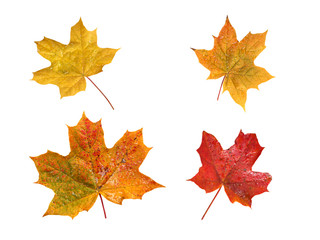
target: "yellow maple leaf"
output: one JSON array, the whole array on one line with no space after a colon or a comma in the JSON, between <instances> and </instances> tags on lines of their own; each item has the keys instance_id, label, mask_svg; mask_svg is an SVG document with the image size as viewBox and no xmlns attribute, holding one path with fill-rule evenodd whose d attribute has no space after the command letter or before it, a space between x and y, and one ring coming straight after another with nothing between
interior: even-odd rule
<instances>
[{"instance_id":1,"label":"yellow maple leaf","mask_svg":"<svg viewBox=\"0 0 320 240\"><path fill-rule=\"evenodd\" d=\"M96 30L92 31L88 31L84 26L81 18L78 23L71 28L70 43L66 45L45 37L42 41L36 42L39 54L51 62L51 66L40 70L34 73L33 80L41 84L56 84L59 88L61 97L72 96L80 91L84 91L86 87L86 77L97 87L88 77L101 72L104 65L111 63L111 62L115 54L119 49L103 48L98 47ZM99 88L97 89L104 95Z\"/></svg>"},{"instance_id":2,"label":"yellow maple leaf","mask_svg":"<svg viewBox=\"0 0 320 240\"><path fill-rule=\"evenodd\" d=\"M210 71L209 79L217 79L224 76L220 89L219 95L223 84L223 92L228 90L231 96L235 102L242 106L244 110L247 97L247 90L250 88L254 88L258 89L258 85L273 78L265 69L257 66L254 63L255 58L265 49L265 41L267 32L257 34L253 34L250 32L239 42L237 38L235 30L230 23L228 17L227 18L225 24L221 30L218 37L214 37L214 46L212 50L197 49L193 49L198 57L200 63Z\"/></svg>"}]
</instances>

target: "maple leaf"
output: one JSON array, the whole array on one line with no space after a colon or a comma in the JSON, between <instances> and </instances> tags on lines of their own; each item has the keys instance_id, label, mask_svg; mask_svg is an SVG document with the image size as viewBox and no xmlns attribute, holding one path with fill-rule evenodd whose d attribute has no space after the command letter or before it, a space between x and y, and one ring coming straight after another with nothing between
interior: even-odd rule
<instances>
[{"instance_id":1,"label":"maple leaf","mask_svg":"<svg viewBox=\"0 0 320 240\"><path fill-rule=\"evenodd\" d=\"M51 66L33 73L33 80L41 84L54 84L59 86L61 98L74 95L80 91L84 91L86 88L86 82L85 77L87 77L102 94L113 108L110 102L102 92L92 81L89 77L90 76L101 72L104 65L111 63L114 56L119 49L103 48L98 47L96 30L92 31L89 31L84 27L81 18L78 23L71 28L71 33L69 45L65 45L56 41L45 37L42 41L36 42L38 51L39 54L51 62Z\"/></svg>"},{"instance_id":2,"label":"maple leaf","mask_svg":"<svg viewBox=\"0 0 320 240\"><path fill-rule=\"evenodd\" d=\"M260 155L263 149L259 144L255 134L244 134L241 130L235 141L235 144L226 150L223 150L217 139L212 135L204 131L201 145L198 150L202 164L198 172L191 180L208 193L219 189L202 218L203 219L215 198L223 186L227 195L232 203L236 201L242 204L242 205L251 207L252 197L267 191L267 187L272 178L270 174L252 171L252 166Z\"/></svg>"},{"instance_id":3,"label":"maple leaf","mask_svg":"<svg viewBox=\"0 0 320 240\"><path fill-rule=\"evenodd\" d=\"M259 54L265 49L265 41L267 32L257 34L253 34L250 32L239 42L237 38L235 30L230 23L228 17L227 18L225 24L221 30L218 37L214 37L214 46L212 50L197 49L193 49L198 57L200 63L210 71L209 79L217 79L224 76L219 92L218 97L219 99L220 92L223 84L223 92L228 90L231 96L236 103L242 106L244 110L247 97L247 90L250 88L254 88L258 89L258 85L269 80L273 77L263 68L254 65L254 61Z\"/></svg>"},{"instance_id":4,"label":"maple leaf","mask_svg":"<svg viewBox=\"0 0 320 240\"><path fill-rule=\"evenodd\" d=\"M104 209L103 203L101 195L110 201L118 204L122 204L123 199L141 199L144 193L163 186L157 183L147 176L139 172L139 168L151 148L146 147L143 142L142 133L142 129L134 132L126 132L122 138L110 149L105 146L103 130L101 126L101 120L93 124L84 114L76 127L68 127L71 152L66 156L62 156L57 153L49 151L46 153L36 157L31 157L39 173L39 179L37 183L41 184L53 190L55 195L44 215L67 215L73 218L80 212L84 210L88 211L92 207L98 196L100 197Z\"/></svg>"}]
</instances>

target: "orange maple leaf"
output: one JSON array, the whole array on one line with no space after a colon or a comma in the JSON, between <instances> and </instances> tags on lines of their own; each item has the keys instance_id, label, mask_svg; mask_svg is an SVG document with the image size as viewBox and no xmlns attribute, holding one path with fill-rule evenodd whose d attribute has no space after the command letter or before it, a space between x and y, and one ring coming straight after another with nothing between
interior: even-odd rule
<instances>
[{"instance_id":1,"label":"orange maple leaf","mask_svg":"<svg viewBox=\"0 0 320 240\"><path fill-rule=\"evenodd\" d=\"M66 156L62 156L57 153L49 151L37 157L31 157L35 164L39 173L39 179L37 183L41 184L53 190L55 195L44 215L66 215L74 218L80 212L84 210L88 211L92 206L99 195L103 206L103 203L101 195L110 201L118 204L122 204L123 199L141 199L144 193L163 186L157 183L147 176L139 172L139 168L151 148L146 147L143 142L142 133L142 129L134 132L126 132L122 138L110 149L105 146L103 130L101 126L101 120L93 124L84 114L76 127L69 127L69 137L71 152Z\"/></svg>"},{"instance_id":2,"label":"orange maple leaf","mask_svg":"<svg viewBox=\"0 0 320 240\"><path fill-rule=\"evenodd\" d=\"M200 63L210 71L209 79L217 79L223 76L223 80L219 91L218 98L223 85L223 92L228 90L231 96L235 102L242 106L244 110L247 97L247 90L250 88L254 88L258 89L258 85L269 80L273 77L263 68L254 65L254 60L265 48L265 40L267 32L259 34L252 34L250 32L239 42L237 38L235 30L230 23L228 17L227 18L225 24L221 30L218 37L214 37L214 46L212 50L197 49L193 49L198 57Z\"/></svg>"}]
</instances>

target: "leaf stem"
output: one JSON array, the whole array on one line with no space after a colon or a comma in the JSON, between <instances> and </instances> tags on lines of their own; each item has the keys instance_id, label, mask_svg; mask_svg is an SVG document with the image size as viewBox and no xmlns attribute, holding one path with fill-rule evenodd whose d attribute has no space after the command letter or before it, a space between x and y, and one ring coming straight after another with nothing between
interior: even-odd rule
<instances>
[{"instance_id":1,"label":"leaf stem","mask_svg":"<svg viewBox=\"0 0 320 240\"><path fill-rule=\"evenodd\" d=\"M113 110L114 110L114 108L111 103L105 95L93 81L87 76L85 77L96 87L105 98L108 102Z\"/></svg>"},{"instance_id":2,"label":"leaf stem","mask_svg":"<svg viewBox=\"0 0 320 240\"><path fill-rule=\"evenodd\" d=\"M101 195L99 192L99 196L101 201L104 214L105 220L107 218L104 206L103 200Z\"/></svg>"},{"instance_id":3,"label":"leaf stem","mask_svg":"<svg viewBox=\"0 0 320 240\"><path fill-rule=\"evenodd\" d=\"M214 201L220 191L222 187L222 185L218 190L213 199L209 205L207 209L201 219L202 220L203 220L206 214Z\"/></svg>"},{"instance_id":4,"label":"leaf stem","mask_svg":"<svg viewBox=\"0 0 320 240\"><path fill-rule=\"evenodd\" d=\"M217 102L219 99L220 93L225 79L226 76L226 74L223 78L219 91L217 98Z\"/></svg>"}]
</instances>

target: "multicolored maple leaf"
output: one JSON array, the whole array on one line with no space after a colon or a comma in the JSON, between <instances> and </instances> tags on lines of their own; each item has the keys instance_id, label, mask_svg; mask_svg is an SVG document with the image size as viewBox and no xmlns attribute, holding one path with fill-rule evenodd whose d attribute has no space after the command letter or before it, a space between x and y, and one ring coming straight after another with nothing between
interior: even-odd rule
<instances>
[{"instance_id":1,"label":"multicolored maple leaf","mask_svg":"<svg viewBox=\"0 0 320 240\"><path fill-rule=\"evenodd\" d=\"M88 211L94 204L98 195L103 203L101 195L110 201L118 204L122 204L123 199L141 199L144 193L163 186L157 183L147 176L139 172L139 168L151 148L146 147L143 142L142 133L142 129L134 132L126 132L122 138L110 149L105 146L103 129L100 122L92 123L84 114L76 127L69 127L69 138L71 151L66 157L50 151L37 157L31 157L35 164L39 173L39 179L37 183L41 184L53 190L55 195L44 215L66 215L74 218L80 212L84 210Z\"/></svg>"}]
</instances>

